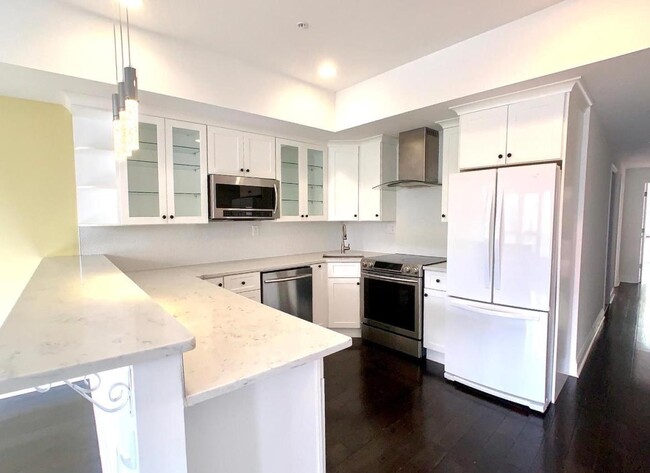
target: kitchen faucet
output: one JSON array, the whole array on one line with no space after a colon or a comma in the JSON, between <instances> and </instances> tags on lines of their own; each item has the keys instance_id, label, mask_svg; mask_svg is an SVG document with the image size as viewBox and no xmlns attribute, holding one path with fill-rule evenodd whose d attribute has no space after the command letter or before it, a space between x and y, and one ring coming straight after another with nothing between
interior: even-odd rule
<instances>
[{"instance_id":1,"label":"kitchen faucet","mask_svg":"<svg viewBox=\"0 0 650 473\"><path fill-rule=\"evenodd\" d=\"M345 223L343 223L342 226L342 235L341 250L341 254L343 254L347 251L350 250L350 245L347 240L347 228Z\"/></svg>"}]
</instances>

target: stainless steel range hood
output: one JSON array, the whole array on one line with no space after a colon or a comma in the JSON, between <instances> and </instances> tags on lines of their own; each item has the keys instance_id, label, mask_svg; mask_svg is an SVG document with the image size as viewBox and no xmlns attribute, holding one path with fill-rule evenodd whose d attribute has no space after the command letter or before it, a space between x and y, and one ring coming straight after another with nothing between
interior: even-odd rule
<instances>
[{"instance_id":1,"label":"stainless steel range hood","mask_svg":"<svg viewBox=\"0 0 650 473\"><path fill-rule=\"evenodd\" d=\"M421 128L399 133L399 149L398 180L383 183L375 187L379 189L396 189L400 188L429 187L439 185L439 137L437 131L429 128Z\"/></svg>"}]
</instances>

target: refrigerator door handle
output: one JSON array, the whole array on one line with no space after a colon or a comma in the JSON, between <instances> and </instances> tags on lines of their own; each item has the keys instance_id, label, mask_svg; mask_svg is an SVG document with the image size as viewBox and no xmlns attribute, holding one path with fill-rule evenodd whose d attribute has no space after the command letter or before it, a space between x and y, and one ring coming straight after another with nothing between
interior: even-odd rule
<instances>
[{"instance_id":1,"label":"refrigerator door handle","mask_svg":"<svg viewBox=\"0 0 650 473\"><path fill-rule=\"evenodd\" d=\"M486 307L485 304L477 303L470 301L457 301L452 298L448 298L448 303L450 306L485 315L513 319L531 321L539 321L540 317L543 313L522 309L511 308L500 306L492 306Z\"/></svg>"},{"instance_id":2,"label":"refrigerator door handle","mask_svg":"<svg viewBox=\"0 0 650 473\"><path fill-rule=\"evenodd\" d=\"M491 276L494 263L494 244L495 224L494 201L495 193L493 189L490 195L489 205L487 206L488 218L489 221L487 237L488 251L487 253L488 261L485 274L485 288L490 289L491 287Z\"/></svg>"},{"instance_id":3,"label":"refrigerator door handle","mask_svg":"<svg viewBox=\"0 0 650 473\"><path fill-rule=\"evenodd\" d=\"M494 290L501 290L501 276L503 235L503 217L504 193L502 190L497 200L495 231L495 245L494 253L495 251L494 264Z\"/></svg>"}]
</instances>

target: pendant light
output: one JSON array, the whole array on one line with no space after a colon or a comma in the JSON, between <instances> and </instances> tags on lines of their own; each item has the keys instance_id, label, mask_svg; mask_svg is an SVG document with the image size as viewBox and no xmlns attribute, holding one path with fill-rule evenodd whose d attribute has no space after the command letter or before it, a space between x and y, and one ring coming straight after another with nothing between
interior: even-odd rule
<instances>
[{"instance_id":1,"label":"pendant light","mask_svg":"<svg viewBox=\"0 0 650 473\"><path fill-rule=\"evenodd\" d=\"M118 5L118 14L116 20L119 19L120 47L120 55L122 70L122 81L119 80L116 23L113 24L117 93L112 94L114 148L118 159L125 159L131 156L133 151L139 149L139 111L137 77L136 70L131 64L130 31L128 8L126 8L128 66L124 66L124 40L122 16L122 8Z\"/></svg>"}]
</instances>

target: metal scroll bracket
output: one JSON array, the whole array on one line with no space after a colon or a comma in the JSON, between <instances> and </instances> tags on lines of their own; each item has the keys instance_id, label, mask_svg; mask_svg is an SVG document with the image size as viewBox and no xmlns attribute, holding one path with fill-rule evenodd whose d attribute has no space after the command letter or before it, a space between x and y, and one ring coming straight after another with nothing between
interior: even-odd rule
<instances>
[{"instance_id":1,"label":"metal scroll bracket","mask_svg":"<svg viewBox=\"0 0 650 473\"><path fill-rule=\"evenodd\" d=\"M108 406L92 397L92 394L98 391L102 386L102 380L100 375L96 373L86 376L82 380L73 382L69 380L62 381L69 387L85 399L92 403L96 407L107 413L111 413L118 412L126 406L130 404L131 398L131 373L129 368L128 382L117 381L109 387L107 392ZM46 385L38 386L34 388L37 392L42 393L48 392L52 387L51 383Z\"/></svg>"}]
</instances>

